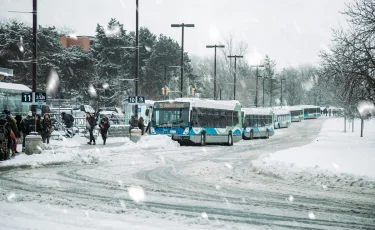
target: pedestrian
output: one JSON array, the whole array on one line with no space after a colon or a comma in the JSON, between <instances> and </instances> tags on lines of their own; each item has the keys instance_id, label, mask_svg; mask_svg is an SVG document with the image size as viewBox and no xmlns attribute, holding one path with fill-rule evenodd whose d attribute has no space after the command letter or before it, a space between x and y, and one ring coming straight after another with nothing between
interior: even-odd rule
<instances>
[{"instance_id":1,"label":"pedestrian","mask_svg":"<svg viewBox=\"0 0 375 230\"><path fill-rule=\"evenodd\" d=\"M49 144L50 139L52 131L52 123L49 114L44 114L44 117L42 123L41 121L42 131L42 135L43 143L45 143Z\"/></svg>"},{"instance_id":2,"label":"pedestrian","mask_svg":"<svg viewBox=\"0 0 375 230\"><path fill-rule=\"evenodd\" d=\"M331 118L331 112L332 112L330 108L329 110L329 115Z\"/></svg>"},{"instance_id":3,"label":"pedestrian","mask_svg":"<svg viewBox=\"0 0 375 230\"><path fill-rule=\"evenodd\" d=\"M35 119L34 119L32 111L29 111L27 117L22 120L21 123L21 130L23 134L22 148L22 152L25 152L25 140L26 136L30 134L30 133L36 131L34 130L35 124Z\"/></svg>"},{"instance_id":4,"label":"pedestrian","mask_svg":"<svg viewBox=\"0 0 375 230\"><path fill-rule=\"evenodd\" d=\"M323 108L325 109L323 111L325 116L327 116L327 108Z\"/></svg>"},{"instance_id":5,"label":"pedestrian","mask_svg":"<svg viewBox=\"0 0 375 230\"><path fill-rule=\"evenodd\" d=\"M104 115L99 124L101 134L103 141L103 145L105 145L106 144L107 136L108 129L110 128L110 123L108 117L105 115Z\"/></svg>"},{"instance_id":6,"label":"pedestrian","mask_svg":"<svg viewBox=\"0 0 375 230\"><path fill-rule=\"evenodd\" d=\"M12 150L13 155L15 155L17 152L18 154L17 147L17 139L21 138L17 127L17 121L11 116L11 112L8 110L4 110L3 113L4 114L6 115L6 119L9 125L10 125L11 131L8 140L8 148Z\"/></svg>"},{"instance_id":7,"label":"pedestrian","mask_svg":"<svg viewBox=\"0 0 375 230\"><path fill-rule=\"evenodd\" d=\"M10 152L8 146L8 142L10 131L11 130L10 127L9 123L7 121L6 116L5 114L1 114L0 117L0 161L6 160L10 159Z\"/></svg>"},{"instance_id":8,"label":"pedestrian","mask_svg":"<svg viewBox=\"0 0 375 230\"><path fill-rule=\"evenodd\" d=\"M94 137L93 132L94 129L97 124L96 120L94 116L88 112L86 114L86 126L89 132L90 136L90 141L87 143L91 145L91 144L96 145L96 142Z\"/></svg>"},{"instance_id":9,"label":"pedestrian","mask_svg":"<svg viewBox=\"0 0 375 230\"><path fill-rule=\"evenodd\" d=\"M42 135L42 130L41 117L40 115L36 115L36 125L35 123L36 127L36 132L39 134L37 135Z\"/></svg>"},{"instance_id":10,"label":"pedestrian","mask_svg":"<svg viewBox=\"0 0 375 230\"><path fill-rule=\"evenodd\" d=\"M144 126L144 121L143 117L140 117L139 121L138 122L138 128L141 129L141 135L144 135L145 125Z\"/></svg>"},{"instance_id":11,"label":"pedestrian","mask_svg":"<svg viewBox=\"0 0 375 230\"><path fill-rule=\"evenodd\" d=\"M61 118L66 130L65 129L66 136L71 137L75 136L74 135L73 128L72 130L74 122L74 117L70 114L68 114L64 112L61 113Z\"/></svg>"}]
</instances>

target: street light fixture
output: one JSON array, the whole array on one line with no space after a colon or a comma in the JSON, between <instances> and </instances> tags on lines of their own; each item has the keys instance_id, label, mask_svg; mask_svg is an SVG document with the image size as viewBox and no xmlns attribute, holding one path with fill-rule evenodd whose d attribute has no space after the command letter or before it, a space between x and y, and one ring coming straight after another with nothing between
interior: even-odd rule
<instances>
[{"instance_id":1,"label":"street light fixture","mask_svg":"<svg viewBox=\"0 0 375 230\"><path fill-rule=\"evenodd\" d=\"M214 100L216 100L216 78L217 80L216 71L216 49L219 48L225 48L225 46L223 45L206 45L206 48L213 48L215 49L214 64Z\"/></svg>"},{"instance_id":2,"label":"street light fixture","mask_svg":"<svg viewBox=\"0 0 375 230\"><path fill-rule=\"evenodd\" d=\"M181 71L181 77L180 84L181 82L180 92L180 96L182 99L183 95L183 82L184 64L184 28L187 27L195 27L195 25L193 24L187 24L181 23L183 24L171 24L171 27L182 27L182 33L181 50L181 61L180 65Z\"/></svg>"},{"instance_id":3,"label":"street light fixture","mask_svg":"<svg viewBox=\"0 0 375 230\"><path fill-rule=\"evenodd\" d=\"M258 78L261 77L258 73L259 73L258 68L260 67L264 67L264 65L252 65L249 67L256 67L256 94L255 103L257 108L258 106Z\"/></svg>"},{"instance_id":4,"label":"street light fixture","mask_svg":"<svg viewBox=\"0 0 375 230\"><path fill-rule=\"evenodd\" d=\"M236 100L236 62L237 58L243 58L243 56L237 55L229 55L228 58L234 58L235 60L235 64L234 79L234 84L233 82L234 86L234 100Z\"/></svg>"}]
</instances>

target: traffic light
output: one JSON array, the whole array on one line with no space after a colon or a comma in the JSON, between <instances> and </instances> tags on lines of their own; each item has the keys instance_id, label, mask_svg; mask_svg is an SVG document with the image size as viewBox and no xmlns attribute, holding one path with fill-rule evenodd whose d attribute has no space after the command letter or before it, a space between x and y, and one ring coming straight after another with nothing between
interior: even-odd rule
<instances>
[{"instance_id":1,"label":"traffic light","mask_svg":"<svg viewBox=\"0 0 375 230\"><path fill-rule=\"evenodd\" d=\"M163 86L162 91L162 95L165 95L165 88Z\"/></svg>"},{"instance_id":2,"label":"traffic light","mask_svg":"<svg viewBox=\"0 0 375 230\"><path fill-rule=\"evenodd\" d=\"M192 95L195 95L195 91L196 89L195 88L191 88L191 91Z\"/></svg>"},{"instance_id":3,"label":"traffic light","mask_svg":"<svg viewBox=\"0 0 375 230\"><path fill-rule=\"evenodd\" d=\"M165 95L168 95L169 91L168 87L166 87L165 90Z\"/></svg>"}]
</instances>

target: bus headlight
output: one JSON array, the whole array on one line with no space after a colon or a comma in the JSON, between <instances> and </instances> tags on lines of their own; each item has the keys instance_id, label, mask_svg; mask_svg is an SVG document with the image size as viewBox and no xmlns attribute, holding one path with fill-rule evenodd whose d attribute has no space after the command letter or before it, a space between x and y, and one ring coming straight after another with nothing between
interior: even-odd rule
<instances>
[{"instance_id":1,"label":"bus headlight","mask_svg":"<svg viewBox=\"0 0 375 230\"><path fill-rule=\"evenodd\" d=\"M155 130L152 126L150 129L151 133L152 134L156 134Z\"/></svg>"},{"instance_id":2,"label":"bus headlight","mask_svg":"<svg viewBox=\"0 0 375 230\"><path fill-rule=\"evenodd\" d=\"M183 133L185 135L187 135L189 132L189 127L185 128L185 129Z\"/></svg>"}]
</instances>

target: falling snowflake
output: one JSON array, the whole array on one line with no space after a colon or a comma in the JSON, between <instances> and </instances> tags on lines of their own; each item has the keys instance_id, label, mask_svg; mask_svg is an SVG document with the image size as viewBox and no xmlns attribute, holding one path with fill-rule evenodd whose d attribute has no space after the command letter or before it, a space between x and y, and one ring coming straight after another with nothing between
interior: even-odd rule
<instances>
[{"instance_id":1,"label":"falling snowflake","mask_svg":"<svg viewBox=\"0 0 375 230\"><path fill-rule=\"evenodd\" d=\"M308 214L309 218L311 219L315 219L315 216L313 212L311 210Z\"/></svg>"},{"instance_id":2,"label":"falling snowflake","mask_svg":"<svg viewBox=\"0 0 375 230\"><path fill-rule=\"evenodd\" d=\"M109 84L107 83L103 83L102 85L103 89L108 89L109 88Z\"/></svg>"},{"instance_id":3,"label":"falling snowflake","mask_svg":"<svg viewBox=\"0 0 375 230\"><path fill-rule=\"evenodd\" d=\"M145 200L145 194L143 188L142 188L138 186L133 186L129 188L128 189L128 193L131 199L137 203L139 203Z\"/></svg>"},{"instance_id":4,"label":"falling snowflake","mask_svg":"<svg viewBox=\"0 0 375 230\"><path fill-rule=\"evenodd\" d=\"M203 219L204 219L208 220L208 216L204 211L201 215Z\"/></svg>"},{"instance_id":5,"label":"falling snowflake","mask_svg":"<svg viewBox=\"0 0 375 230\"><path fill-rule=\"evenodd\" d=\"M11 202L12 200L13 202L13 200L16 196L17 195L13 192L12 192L7 196L7 200Z\"/></svg>"},{"instance_id":6,"label":"falling snowflake","mask_svg":"<svg viewBox=\"0 0 375 230\"><path fill-rule=\"evenodd\" d=\"M367 116L369 114L374 115L375 113L375 107L373 102L369 101L363 101L359 102L359 103L357 107L358 111L359 112L361 116Z\"/></svg>"},{"instance_id":7,"label":"falling snowflake","mask_svg":"<svg viewBox=\"0 0 375 230\"><path fill-rule=\"evenodd\" d=\"M63 209L63 213L66 214L69 212L65 209Z\"/></svg>"},{"instance_id":8,"label":"falling snowflake","mask_svg":"<svg viewBox=\"0 0 375 230\"><path fill-rule=\"evenodd\" d=\"M225 166L230 169L232 169L233 168L231 164L227 163L225 163Z\"/></svg>"},{"instance_id":9,"label":"falling snowflake","mask_svg":"<svg viewBox=\"0 0 375 230\"><path fill-rule=\"evenodd\" d=\"M291 194L288 198L288 202L292 203L294 200L294 198Z\"/></svg>"},{"instance_id":10,"label":"falling snowflake","mask_svg":"<svg viewBox=\"0 0 375 230\"><path fill-rule=\"evenodd\" d=\"M335 164L337 163L332 163L333 167L338 170L340 169L339 165Z\"/></svg>"},{"instance_id":11,"label":"falling snowflake","mask_svg":"<svg viewBox=\"0 0 375 230\"><path fill-rule=\"evenodd\" d=\"M69 35L69 39L70 38L74 40L77 40L78 39L76 34L74 33L73 33Z\"/></svg>"},{"instance_id":12,"label":"falling snowflake","mask_svg":"<svg viewBox=\"0 0 375 230\"><path fill-rule=\"evenodd\" d=\"M91 97L97 97L97 93L95 89L92 84L90 84L88 90L89 93Z\"/></svg>"},{"instance_id":13,"label":"falling snowflake","mask_svg":"<svg viewBox=\"0 0 375 230\"><path fill-rule=\"evenodd\" d=\"M19 45L19 49L21 53L22 52L23 54L24 50L24 47L21 45Z\"/></svg>"},{"instance_id":14,"label":"falling snowflake","mask_svg":"<svg viewBox=\"0 0 375 230\"><path fill-rule=\"evenodd\" d=\"M86 217L89 217L89 214L86 210L85 213Z\"/></svg>"},{"instance_id":15,"label":"falling snowflake","mask_svg":"<svg viewBox=\"0 0 375 230\"><path fill-rule=\"evenodd\" d=\"M147 46L145 46L145 48L149 53L151 50L151 48Z\"/></svg>"},{"instance_id":16,"label":"falling snowflake","mask_svg":"<svg viewBox=\"0 0 375 230\"><path fill-rule=\"evenodd\" d=\"M276 98L278 99L275 99L275 101L276 105L280 105L280 101L281 103L280 99Z\"/></svg>"},{"instance_id":17,"label":"falling snowflake","mask_svg":"<svg viewBox=\"0 0 375 230\"><path fill-rule=\"evenodd\" d=\"M47 94L51 94L55 93L58 89L60 82L59 77L57 73L54 69L51 69L48 78L47 87L46 92L47 90Z\"/></svg>"},{"instance_id":18,"label":"falling snowflake","mask_svg":"<svg viewBox=\"0 0 375 230\"><path fill-rule=\"evenodd\" d=\"M217 190L221 189L221 186L219 185L217 185L215 186Z\"/></svg>"}]
</instances>

